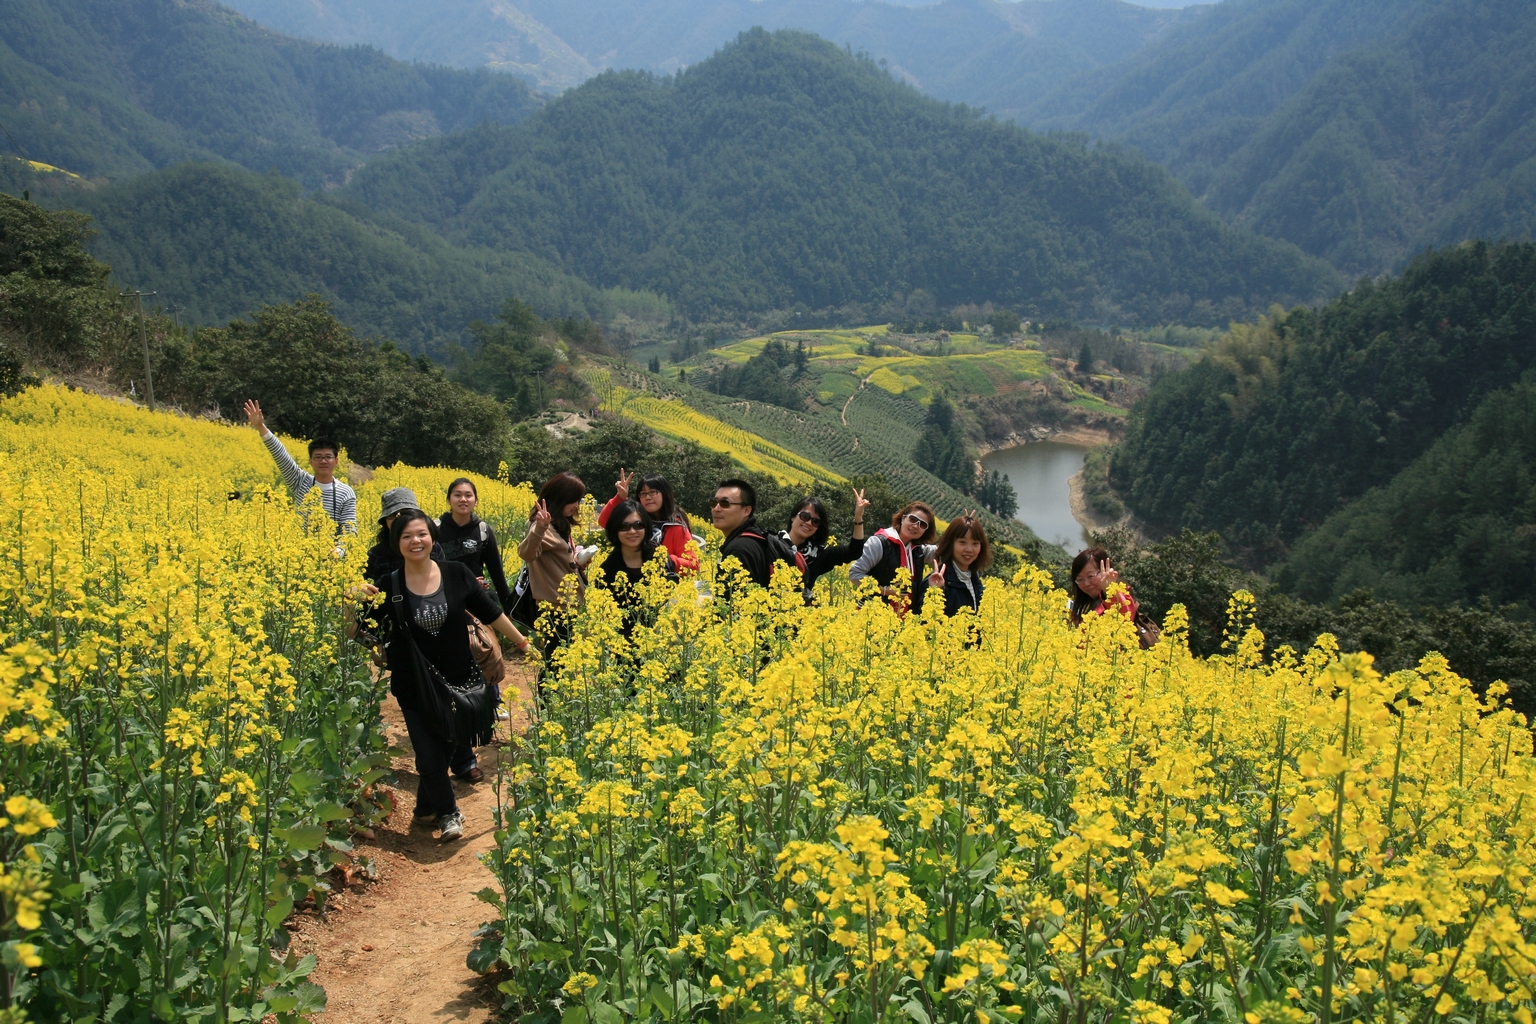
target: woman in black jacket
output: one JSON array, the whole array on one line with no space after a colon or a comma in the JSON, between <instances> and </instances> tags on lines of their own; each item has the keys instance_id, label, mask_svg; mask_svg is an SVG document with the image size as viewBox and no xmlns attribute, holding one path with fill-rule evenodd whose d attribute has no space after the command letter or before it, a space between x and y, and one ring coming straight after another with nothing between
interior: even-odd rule
<instances>
[{"instance_id":1,"label":"woman in black jacket","mask_svg":"<svg viewBox=\"0 0 1536 1024\"><path fill-rule=\"evenodd\" d=\"M966 608L978 612L984 590L981 574L991 562L990 544L980 520L971 512L958 517L950 523L938 544L934 556L935 570L927 577L927 586L944 594L946 616L952 616Z\"/></svg>"},{"instance_id":2,"label":"woman in black jacket","mask_svg":"<svg viewBox=\"0 0 1536 1024\"><path fill-rule=\"evenodd\" d=\"M473 748L444 741L426 717L429 711L419 693L434 682L418 678L410 644L451 684L475 679L480 672L469 647L466 614L473 614L521 646L526 641L465 566L454 562L439 563L431 557L436 541L436 523L419 509L401 511L390 527L391 542L403 559L403 567L361 588L360 595L368 598L383 592L384 600L365 613L365 624L372 637L386 636L391 690L401 708L415 756L419 781L415 814L417 823L438 826L444 841L462 837L463 820L456 803L449 770L475 783L483 779ZM397 604L402 604L407 624L403 630L396 620ZM348 632L355 637L360 630L353 611Z\"/></svg>"},{"instance_id":3,"label":"woman in black jacket","mask_svg":"<svg viewBox=\"0 0 1536 1024\"><path fill-rule=\"evenodd\" d=\"M485 589L494 588L503 610L511 608L512 594L507 582L496 536L490 525L475 515L478 498L476 486L469 478L460 477L450 484L447 493L449 509L438 521L438 535L446 559L466 565Z\"/></svg>"},{"instance_id":4,"label":"woman in black jacket","mask_svg":"<svg viewBox=\"0 0 1536 1024\"><path fill-rule=\"evenodd\" d=\"M826 510L820 500L809 496L802 498L790 515L788 528L780 533L796 555L796 565L801 570L804 598L807 604L812 602L814 585L817 579L838 565L851 563L860 556L865 546L864 529L864 512L870 503L865 499L863 490L855 489L851 539L845 544L833 547L827 545L830 527Z\"/></svg>"},{"instance_id":5,"label":"woman in black jacket","mask_svg":"<svg viewBox=\"0 0 1536 1024\"><path fill-rule=\"evenodd\" d=\"M623 633L626 638L630 636L641 610L642 601L638 588L642 584L645 565L654 557L659 545L653 530L653 522L639 503L632 500L623 500L612 507L605 526L612 550L600 567L600 577L603 585L612 591L617 603L624 612ZM679 578L676 559L668 553L664 573L667 580L676 583Z\"/></svg>"}]
</instances>

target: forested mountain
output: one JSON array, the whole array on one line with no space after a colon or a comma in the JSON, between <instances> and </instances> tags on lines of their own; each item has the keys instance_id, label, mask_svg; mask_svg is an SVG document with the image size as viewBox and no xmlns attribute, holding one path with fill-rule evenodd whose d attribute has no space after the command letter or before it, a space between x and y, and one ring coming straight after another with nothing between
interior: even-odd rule
<instances>
[{"instance_id":1,"label":"forested mountain","mask_svg":"<svg viewBox=\"0 0 1536 1024\"><path fill-rule=\"evenodd\" d=\"M666 75L705 59L741 32L754 27L803 29L888 62L897 74L937 98L983 105L1005 117L1040 98L1066 76L1122 59L1190 15L1181 11L1156 11L1115 0L947 0L934 4L898 4L852 0L516 0L232 0L231 6L277 31L345 44L370 43L397 57L468 67L488 66L522 75L546 88L566 89L606 69L641 69Z\"/></svg>"},{"instance_id":2,"label":"forested mountain","mask_svg":"<svg viewBox=\"0 0 1536 1024\"><path fill-rule=\"evenodd\" d=\"M1132 510L1159 528L1217 530L1255 566L1274 562L1298 545L1282 576L1316 596L1332 596L1339 581L1392 573L1428 584L1447 558L1458 584L1423 594L1430 602L1495 592L1475 575L1499 553L1465 554L1482 539L1504 551L1522 535L1491 528L1497 520L1528 521L1533 513L1509 505L1528 490L1532 470L1525 442L1497 442L1493 431L1520 432L1528 386L1473 413L1536 364L1536 245L1470 243L1421 255L1400 277L1373 284L1368 281L1319 310L1276 311L1258 324L1238 329L1190 368L1163 378L1132 411L1125 439L1113 453L1109 476ZM1351 578L1345 569L1358 554L1368 564ZM1524 598L1534 597L1528 572L1520 584ZM1362 531L1380 536L1357 551ZM1387 489L1353 505L1347 504L1379 486ZM1470 422L1459 436L1446 432ZM1321 526L1316 540L1302 539ZM1496 500L1486 491L1506 489Z\"/></svg>"},{"instance_id":3,"label":"forested mountain","mask_svg":"<svg viewBox=\"0 0 1536 1024\"><path fill-rule=\"evenodd\" d=\"M1117 65L1083 74L1018 117L1036 128L1065 128L1125 142L1172 170L1205 203L1231 222L1289 241L1351 273L1377 273L1391 268L1425 247L1479 237L1528 235L1536 221L1536 6L1522 0L1229 0L1203 10Z\"/></svg>"},{"instance_id":4,"label":"forested mountain","mask_svg":"<svg viewBox=\"0 0 1536 1024\"><path fill-rule=\"evenodd\" d=\"M877 66L810 35L753 30L709 60L665 80L641 72L607 73L562 96L521 126L478 128L418 144L369 162L341 192L371 208L421 220L459 243L534 253L593 283L659 291L692 315L734 315L799 306L818 310L993 301L1032 311L1090 313L1098 320L1218 322L1273 301L1311 300L1336 286L1332 271L1287 246L1224 227L1158 167L1133 156L1088 148L1079 141L1041 136L929 98L893 80Z\"/></svg>"},{"instance_id":5,"label":"forested mountain","mask_svg":"<svg viewBox=\"0 0 1536 1024\"><path fill-rule=\"evenodd\" d=\"M95 190L68 193L70 205L94 216L92 250L112 266L118 282L158 293L158 303L183 306L183 318L193 323L223 323L263 306L296 301L313 292L326 297L341 320L363 335L383 335L415 351L440 351L457 341L470 321L491 319L509 296L520 296L545 315L607 318L616 312L644 312L646 298L602 292L528 254L453 246L419 224L377 216L348 202L321 194L306 199L295 182L275 174L258 175L230 165L187 163Z\"/></svg>"},{"instance_id":6,"label":"forested mountain","mask_svg":"<svg viewBox=\"0 0 1536 1024\"><path fill-rule=\"evenodd\" d=\"M413 140L485 122L516 123L540 105L541 98L512 76L403 63L369 48L320 45L282 37L209 0L0 0L0 103L7 131L26 156L92 178L119 179L184 160L224 158L261 172L273 167L311 187L341 181L365 156Z\"/></svg>"}]
</instances>

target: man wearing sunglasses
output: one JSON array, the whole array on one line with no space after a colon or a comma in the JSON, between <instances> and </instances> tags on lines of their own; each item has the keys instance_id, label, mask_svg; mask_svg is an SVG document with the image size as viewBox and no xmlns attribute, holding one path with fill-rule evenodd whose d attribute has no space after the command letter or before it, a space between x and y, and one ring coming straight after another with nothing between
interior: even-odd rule
<instances>
[{"instance_id":1,"label":"man wearing sunglasses","mask_svg":"<svg viewBox=\"0 0 1536 1024\"><path fill-rule=\"evenodd\" d=\"M926 578L925 564L932 560L936 547L930 543L936 534L936 513L924 502L911 502L893 515L891 527L881 529L865 543L863 552L850 569L850 578L856 587L865 578L875 579L883 595L899 616L909 611L920 612L926 587L918 584ZM907 569L908 577L900 587L895 578L899 569Z\"/></svg>"},{"instance_id":2,"label":"man wearing sunglasses","mask_svg":"<svg viewBox=\"0 0 1536 1024\"><path fill-rule=\"evenodd\" d=\"M726 537L721 549L721 567L733 556L751 580L760 586L768 587L773 562L766 534L757 524L753 515L756 496L754 487L745 480L733 478L720 483L711 502L711 517L714 524ZM731 588L722 585L721 595L728 597Z\"/></svg>"}]
</instances>

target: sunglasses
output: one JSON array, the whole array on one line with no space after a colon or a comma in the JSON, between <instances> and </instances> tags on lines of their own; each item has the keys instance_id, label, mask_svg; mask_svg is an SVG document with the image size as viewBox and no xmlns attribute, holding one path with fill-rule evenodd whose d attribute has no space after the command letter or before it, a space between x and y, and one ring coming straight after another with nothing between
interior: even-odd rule
<instances>
[{"instance_id":1,"label":"sunglasses","mask_svg":"<svg viewBox=\"0 0 1536 1024\"><path fill-rule=\"evenodd\" d=\"M639 531L644 529L644 523L640 521L629 521L620 525L617 532L626 532Z\"/></svg>"},{"instance_id":2,"label":"sunglasses","mask_svg":"<svg viewBox=\"0 0 1536 1024\"><path fill-rule=\"evenodd\" d=\"M710 500L710 507L728 508L732 506L740 506L746 503L738 501L733 501L729 499L716 497Z\"/></svg>"},{"instance_id":3,"label":"sunglasses","mask_svg":"<svg viewBox=\"0 0 1536 1024\"><path fill-rule=\"evenodd\" d=\"M821 520L807 512L802 510L796 513L796 518L805 523L817 527L821 524Z\"/></svg>"},{"instance_id":4,"label":"sunglasses","mask_svg":"<svg viewBox=\"0 0 1536 1024\"><path fill-rule=\"evenodd\" d=\"M926 531L929 527L930 523L919 515L911 514L907 514L904 518L905 521L922 528Z\"/></svg>"}]
</instances>

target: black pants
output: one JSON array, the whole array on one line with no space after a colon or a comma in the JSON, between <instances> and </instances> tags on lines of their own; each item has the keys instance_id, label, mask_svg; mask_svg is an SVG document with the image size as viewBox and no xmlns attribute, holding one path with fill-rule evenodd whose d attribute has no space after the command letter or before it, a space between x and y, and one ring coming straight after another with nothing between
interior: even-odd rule
<instances>
[{"instance_id":1,"label":"black pants","mask_svg":"<svg viewBox=\"0 0 1536 1024\"><path fill-rule=\"evenodd\" d=\"M432 815L440 816L457 811L456 799L449 775L450 766L455 773L464 774L476 766L476 758L473 748L467 747L460 749L451 743L441 740L428 729L424 718L416 708L402 705L402 712L415 756L416 768L419 780L415 812L417 816Z\"/></svg>"}]
</instances>

